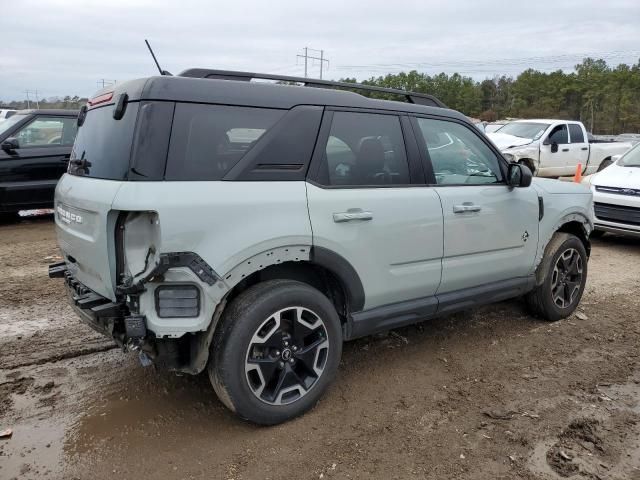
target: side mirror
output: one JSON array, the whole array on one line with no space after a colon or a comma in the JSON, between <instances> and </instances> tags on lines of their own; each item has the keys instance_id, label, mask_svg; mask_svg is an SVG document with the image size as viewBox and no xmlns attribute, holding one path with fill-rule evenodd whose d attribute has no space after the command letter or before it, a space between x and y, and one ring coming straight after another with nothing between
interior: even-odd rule
<instances>
[{"instance_id":1,"label":"side mirror","mask_svg":"<svg viewBox=\"0 0 640 480\"><path fill-rule=\"evenodd\" d=\"M10 137L3 141L0 147L4 151L8 153L12 153L16 150L20 148L18 140L14 137Z\"/></svg>"},{"instance_id":2,"label":"side mirror","mask_svg":"<svg viewBox=\"0 0 640 480\"><path fill-rule=\"evenodd\" d=\"M510 164L508 168L508 185L512 187L527 187L531 185L532 179L532 173L530 169L525 165L519 164Z\"/></svg>"},{"instance_id":3,"label":"side mirror","mask_svg":"<svg viewBox=\"0 0 640 480\"><path fill-rule=\"evenodd\" d=\"M618 155L613 155L611 158L611 162L614 163L615 163L624 155L620 154L616 154Z\"/></svg>"},{"instance_id":4,"label":"side mirror","mask_svg":"<svg viewBox=\"0 0 640 480\"><path fill-rule=\"evenodd\" d=\"M558 152L558 145L555 141L551 143L551 153L555 153Z\"/></svg>"}]
</instances>

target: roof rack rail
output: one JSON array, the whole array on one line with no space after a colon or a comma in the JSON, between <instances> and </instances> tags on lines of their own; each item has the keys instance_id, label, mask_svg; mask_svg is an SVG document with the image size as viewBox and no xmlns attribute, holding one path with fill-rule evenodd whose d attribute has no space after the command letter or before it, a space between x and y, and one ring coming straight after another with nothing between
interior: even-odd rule
<instances>
[{"instance_id":1,"label":"roof rack rail","mask_svg":"<svg viewBox=\"0 0 640 480\"><path fill-rule=\"evenodd\" d=\"M415 104L445 108L448 108L441 101L432 95L421 93L389 88L365 85L356 83L341 82L299 77L236 71L194 68L182 72L177 76L196 78L204 78L230 80L249 81L255 79L272 80L277 81L299 83L306 87L346 89L385 93L396 95L404 98L406 102Z\"/></svg>"}]
</instances>

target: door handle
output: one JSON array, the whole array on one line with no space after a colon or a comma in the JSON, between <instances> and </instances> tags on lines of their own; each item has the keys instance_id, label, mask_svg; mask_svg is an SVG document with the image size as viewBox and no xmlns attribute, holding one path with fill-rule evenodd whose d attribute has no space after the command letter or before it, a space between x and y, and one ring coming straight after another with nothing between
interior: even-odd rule
<instances>
[{"instance_id":1,"label":"door handle","mask_svg":"<svg viewBox=\"0 0 640 480\"><path fill-rule=\"evenodd\" d=\"M587 151L588 149L588 147L582 147L581 150L583 151Z\"/></svg>"},{"instance_id":2,"label":"door handle","mask_svg":"<svg viewBox=\"0 0 640 480\"><path fill-rule=\"evenodd\" d=\"M569 150L569 148L563 148L562 151L564 152L568 152Z\"/></svg>"},{"instance_id":3,"label":"door handle","mask_svg":"<svg viewBox=\"0 0 640 480\"><path fill-rule=\"evenodd\" d=\"M368 211L364 211L361 209L350 209L344 212L333 213L333 219L335 223L340 223L352 221L367 221L373 219L373 213Z\"/></svg>"},{"instance_id":4,"label":"door handle","mask_svg":"<svg viewBox=\"0 0 640 480\"><path fill-rule=\"evenodd\" d=\"M456 213L474 212L478 212L481 211L481 206L477 205L472 204L474 203L469 202L465 202L461 205L454 205L453 208L453 212Z\"/></svg>"}]
</instances>

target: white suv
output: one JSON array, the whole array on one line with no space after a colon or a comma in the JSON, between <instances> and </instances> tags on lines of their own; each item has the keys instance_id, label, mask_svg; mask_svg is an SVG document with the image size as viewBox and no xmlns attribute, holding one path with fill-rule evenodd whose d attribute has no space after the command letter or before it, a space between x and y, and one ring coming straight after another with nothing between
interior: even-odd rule
<instances>
[{"instance_id":1,"label":"white suv","mask_svg":"<svg viewBox=\"0 0 640 480\"><path fill-rule=\"evenodd\" d=\"M196 374L207 368L214 388L221 400L241 417L264 425L283 421L312 408L336 374L344 341L490 302L526 295L533 312L553 321L572 314L584 292L592 220L592 195L585 186L542 179L533 183L527 166L508 164L493 144L462 114L448 109L430 95L335 82L199 69L175 77L163 76L132 81L98 93L81 112L68 172L56 189L56 225L64 263L50 266L50 277L65 277L72 304L82 319L127 349L138 351L143 364L154 362L174 371ZM299 85L280 85L247 81L256 77ZM407 101L378 100L340 89Z\"/></svg>"}]
</instances>

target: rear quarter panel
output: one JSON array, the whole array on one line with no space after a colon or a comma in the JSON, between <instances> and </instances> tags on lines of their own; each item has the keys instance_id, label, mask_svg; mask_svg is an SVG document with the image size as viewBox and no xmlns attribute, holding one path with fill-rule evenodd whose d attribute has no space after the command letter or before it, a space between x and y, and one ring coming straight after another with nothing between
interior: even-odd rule
<instances>
[{"instance_id":1,"label":"rear quarter panel","mask_svg":"<svg viewBox=\"0 0 640 480\"><path fill-rule=\"evenodd\" d=\"M113 210L157 211L160 227L160 253L188 251L197 253L221 276L246 259L267 250L285 245L311 244L311 228L307 208L305 182L269 182L179 181L167 182L124 182L113 203Z\"/></svg>"}]
</instances>

